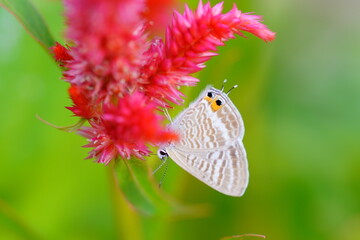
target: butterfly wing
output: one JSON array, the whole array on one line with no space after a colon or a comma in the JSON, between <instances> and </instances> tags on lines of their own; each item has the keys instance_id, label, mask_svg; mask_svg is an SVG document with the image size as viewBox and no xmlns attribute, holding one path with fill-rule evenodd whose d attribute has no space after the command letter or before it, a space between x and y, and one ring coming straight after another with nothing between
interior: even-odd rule
<instances>
[{"instance_id":1,"label":"butterfly wing","mask_svg":"<svg viewBox=\"0 0 360 240\"><path fill-rule=\"evenodd\" d=\"M214 149L206 151L202 150L195 152L189 152L173 147L167 148L166 150L168 154L179 166L200 180L214 189L224 194L232 196L242 196L248 184L248 180L249 176L246 155L242 142L238 140L227 146L225 146L219 149Z\"/></svg>"},{"instance_id":2,"label":"butterfly wing","mask_svg":"<svg viewBox=\"0 0 360 240\"><path fill-rule=\"evenodd\" d=\"M218 90L208 86L200 95L198 99L193 102L190 106L181 113L178 116L170 126L171 129L177 132L180 136L181 141L175 145L184 149L193 150L217 148L225 146L229 144L229 142L235 141L239 139L242 140L244 133L244 126L242 118L239 112L227 95ZM220 96L223 102L222 106L218 111L213 111L210 105L211 105L205 98L207 92L212 92L216 95Z\"/></svg>"},{"instance_id":3,"label":"butterfly wing","mask_svg":"<svg viewBox=\"0 0 360 240\"><path fill-rule=\"evenodd\" d=\"M180 166L197 178L213 188L225 194L235 196L241 196L244 192L248 183L248 170L246 154L242 141L244 133L244 125L240 114L227 95L216 89L209 87L201 94L197 100L193 103L174 120L170 127L180 135L180 141L172 144L166 147L166 151L173 160ZM220 97L223 103L221 107L215 111L211 108L211 104L205 97L209 91Z\"/></svg>"}]
</instances>

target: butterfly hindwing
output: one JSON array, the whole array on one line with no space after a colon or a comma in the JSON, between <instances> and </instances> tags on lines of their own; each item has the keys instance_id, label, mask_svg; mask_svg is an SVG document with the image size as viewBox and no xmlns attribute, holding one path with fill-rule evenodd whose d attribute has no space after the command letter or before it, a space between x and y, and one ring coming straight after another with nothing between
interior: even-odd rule
<instances>
[{"instance_id":1,"label":"butterfly hindwing","mask_svg":"<svg viewBox=\"0 0 360 240\"><path fill-rule=\"evenodd\" d=\"M236 141L230 145L217 149L207 151L187 152L175 147L166 149L169 155L179 166L200 180L216 190L225 194L233 196L241 196L244 192L248 183L248 176L249 176L245 149L241 141Z\"/></svg>"}]
</instances>

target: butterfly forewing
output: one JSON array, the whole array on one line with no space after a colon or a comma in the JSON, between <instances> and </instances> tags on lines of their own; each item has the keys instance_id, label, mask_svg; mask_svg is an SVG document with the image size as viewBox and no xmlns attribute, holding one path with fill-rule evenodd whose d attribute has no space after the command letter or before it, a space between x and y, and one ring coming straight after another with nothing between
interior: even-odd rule
<instances>
[{"instance_id":1,"label":"butterfly forewing","mask_svg":"<svg viewBox=\"0 0 360 240\"><path fill-rule=\"evenodd\" d=\"M181 138L180 142L176 144L182 145L182 148L186 148L190 150L195 150L217 148L225 146L230 142L243 138L244 132L244 125L240 114L229 98L218 90L213 88L207 88L199 97L195 102L194 102L183 112L175 119L173 124L171 124L171 128L180 134ZM215 94L222 95L221 97L224 102L221 108L217 111L212 110L208 101L204 99L204 97L208 91L214 92Z\"/></svg>"}]
</instances>

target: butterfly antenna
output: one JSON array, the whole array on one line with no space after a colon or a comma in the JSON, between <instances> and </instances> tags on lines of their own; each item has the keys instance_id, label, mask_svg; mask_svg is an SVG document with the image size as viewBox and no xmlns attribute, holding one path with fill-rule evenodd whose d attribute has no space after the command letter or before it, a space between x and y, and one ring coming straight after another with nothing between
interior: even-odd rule
<instances>
[{"instance_id":1,"label":"butterfly antenna","mask_svg":"<svg viewBox=\"0 0 360 240\"><path fill-rule=\"evenodd\" d=\"M165 117L172 123L173 123L172 120L172 119L168 111L167 110L166 106L164 105L163 104L164 113Z\"/></svg>"},{"instance_id":2,"label":"butterfly antenna","mask_svg":"<svg viewBox=\"0 0 360 240\"><path fill-rule=\"evenodd\" d=\"M225 84L227 81L227 79L224 79L223 84L222 82L221 92L223 92Z\"/></svg>"},{"instance_id":3,"label":"butterfly antenna","mask_svg":"<svg viewBox=\"0 0 360 240\"><path fill-rule=\"evenodd\" d=\"M155 174L158 170L162 168L163 165L167 162L167 158L165 158L162 162L152 173L153 174Z\"/></svg>"},{"instance_id":4,"label":"butterfly antenna","mask_svg":"<svg viewBox=\"0 0 360 240\"><path fill-rule=\"evenodd\" d=\"M227 95L234 89L238 87L238 85L234 85L233 87L226 92Z\"/></svg>"},{"instance_id":5,"label":"butterfly antenna","mask_svg":"<svg viewBox=\"0 0 360 240\"><path fill-rule=\"evenodd\" d=\"M162 185L163 181L164 180L168 169L168 165L169 165L167 161L166 160L165 158L164 164L166 161L165 169L162 176L160 181L159 184L159 189Z\"/></svg>"}]
</instances>

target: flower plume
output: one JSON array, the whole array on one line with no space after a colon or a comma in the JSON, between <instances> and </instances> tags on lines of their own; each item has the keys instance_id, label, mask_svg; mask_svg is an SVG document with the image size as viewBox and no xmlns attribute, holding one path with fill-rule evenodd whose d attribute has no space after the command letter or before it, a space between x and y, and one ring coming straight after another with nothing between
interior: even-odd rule
<instances>
[{"instance_id":1,"label":"flower plume","mask_svg":"<svg viewBox=\"0 0 360 240\"><path fill-rule=\"evenodd\" d=\"M171 25L166 30L165 44L162 40L154 39L148 53L151 59L156 59L156 61L149 61L141 76L145 83L144 89L146 89L148 94L162 101L168 100L175 103L181 102L181 93L177 90L179 86L188 86L195 85L199 80L189 75L198 71L205 67L204 63L217 54L216 47L225 45L223 43L231 38L235 38L235 34L243 36L242 31L246 31L251 33L267 42L273 40L275 36L264 24L260 23L262 17L255 15L244 14L234 5L232 10L224 14L222 13L223 7L223 2L211 7L210 3L204 4L200 1L196 11L191 11L186 4L184 15L174 10L174 14ZM146 68L151 68L151 71L146 71Z\"/></svg>"},{"instance_id":2,"label":"flower plume","mask_svg":"<svg viewBox=\"0 0 360 240\"><path fill-rule=\"evenodd\" d=\"M91 89L92 98L96 98L107 101L117 94L120 98L122 94L136 87L136 83L139 73L138 69L146 62L143 53L147 48L146 34L144 34L144 23L141 18L141 14L143 3L141 0L110 0L106 1L94 0L66 0L65 5L67 8L65 14L67 18L68 28L65 35L75 44L70 53L73 58L73 60L67 64L66 80L73 84Z\"/></svg>"},{"instance_id":3,"label":"flower plume","mask_svg":"<svg viewBox=\"0 0 360 240\"><path fill-rule=\"evenodd\" d=\"M178 104L182 103L183 94L178 90L180 86L193 86L200 80L190 75L205 68L205 62L217 54L217 48L236 35L244 36L242 32L248 32L267 42L273 40L276 35L263 24L260 16L243 13L235 6L229 11L223 14L223 2L212 7L209 3L204 4L200 1L197 9L193 11L186 5L184 14L174 11L172 19L165 32L164 39L157 37L150 39L159 29L151 24L165 25L165 14L151 7L151 2L171 7L173 3L165 5L163 0L110 0L106 1L96 0L65 0L65 14L68 27L66 33L69 43L65 47L57 43L52 49L55 59L63 69L63 79L70 83L69 94L74 106L67 107L76 116L86 119L91 126L78 128L78 133L90 141L86 146L92 149L88 157L105 164L116 158L142 157L149 154L148 143L159 144L178 140L178 136L161 125L162 120L157 109L170 106L170 102Z\"/></svg>"}]
</instances>

